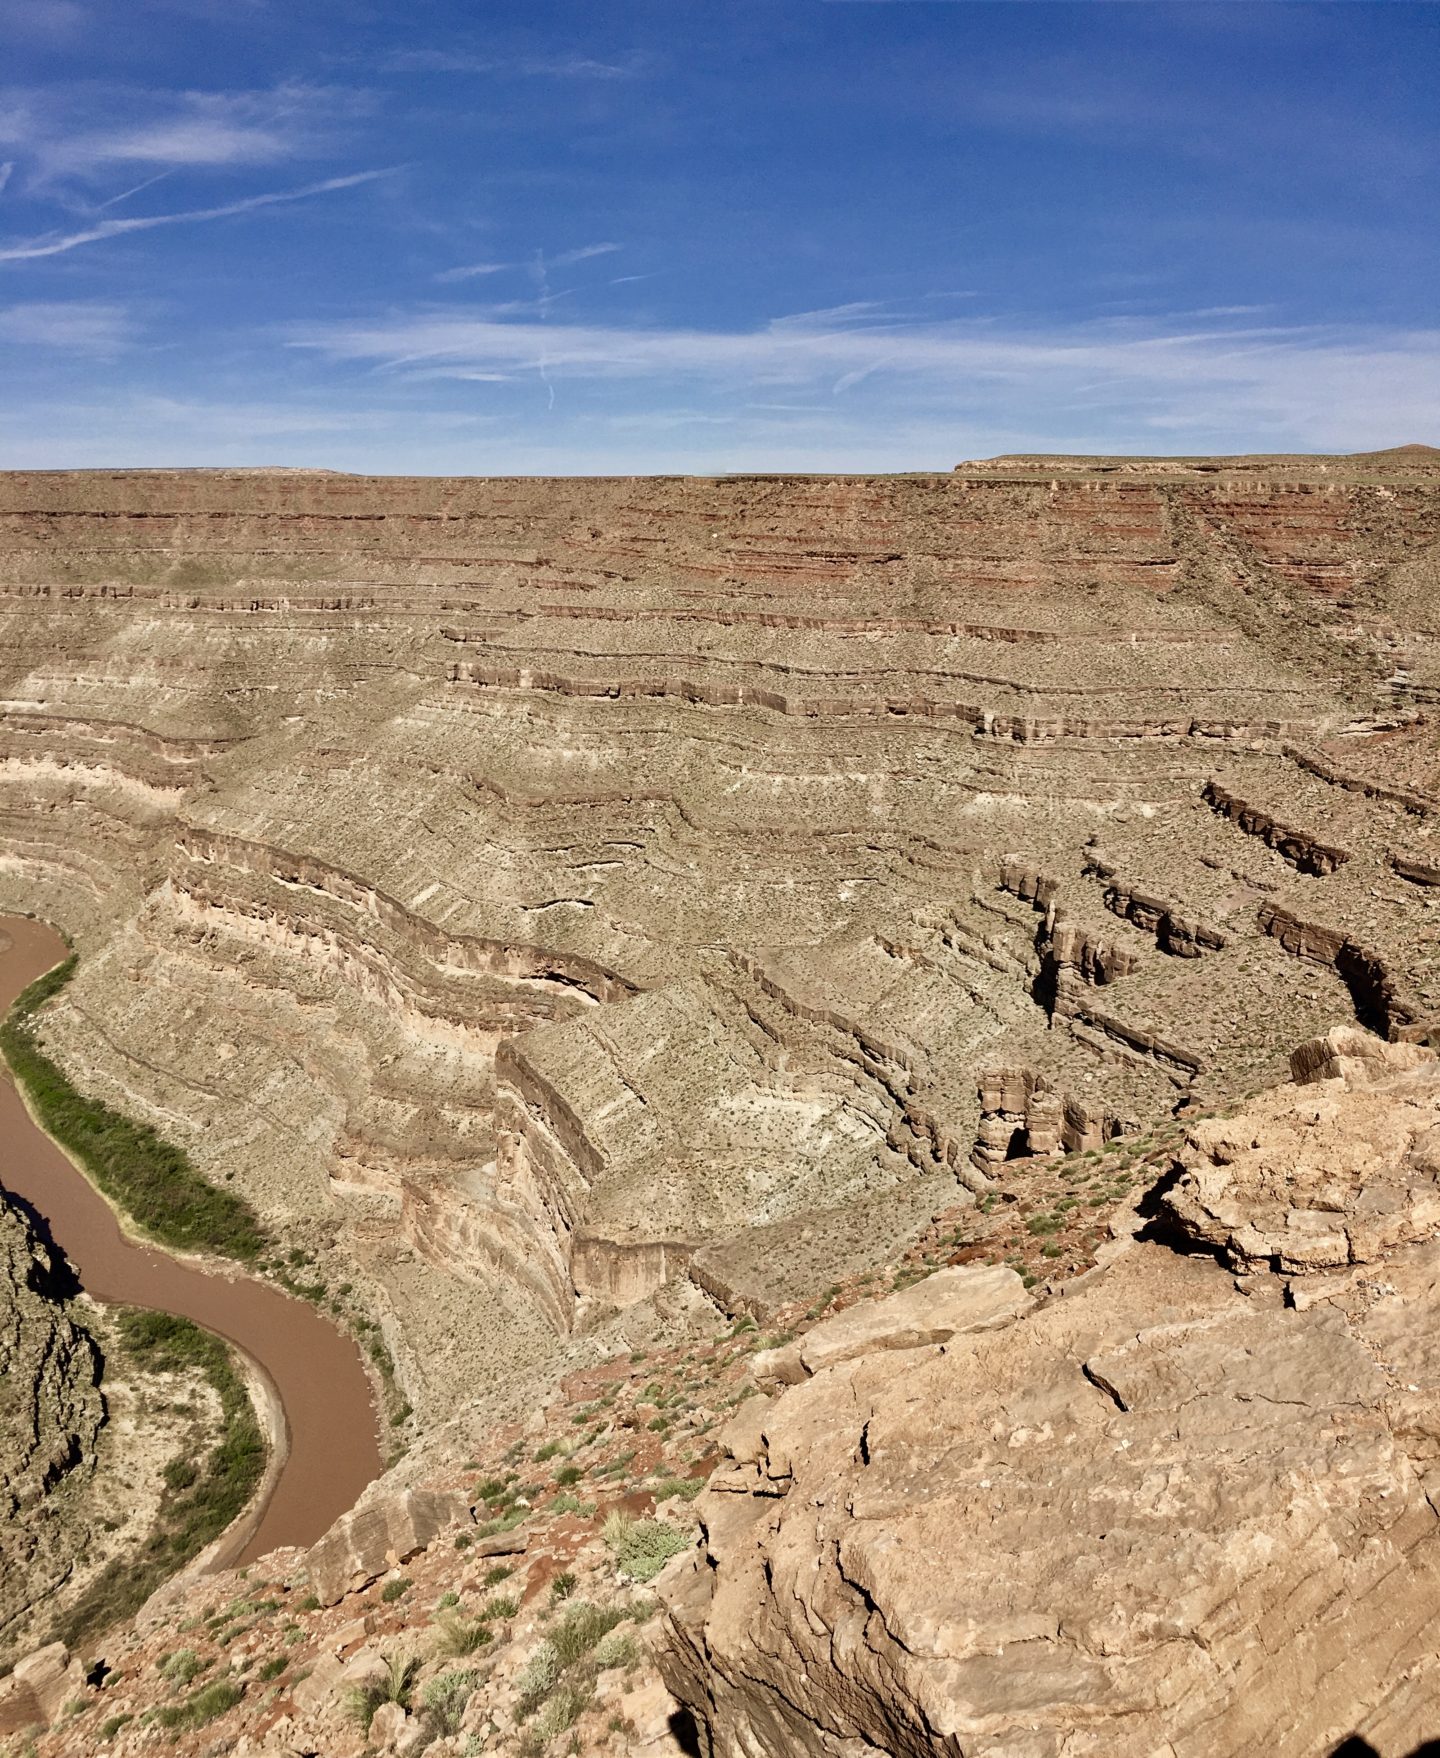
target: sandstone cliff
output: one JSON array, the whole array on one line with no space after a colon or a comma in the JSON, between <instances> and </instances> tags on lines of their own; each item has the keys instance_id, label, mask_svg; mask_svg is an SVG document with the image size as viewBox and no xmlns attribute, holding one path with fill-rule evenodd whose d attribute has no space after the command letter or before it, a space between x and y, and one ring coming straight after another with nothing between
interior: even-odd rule
<instances>
[{"instance_id":1,"label":"sandstone cliff","mask_svg":"<svg viewBox=\"0 0 1440 1758\"><path fill-rule=\"evenodd\" d=\"M1432 1635L1440 1585L1440 1346L1440 1221L1429 1158L1440 1117L1440 1067L1432 1053L1381 1049L1354 1032L1300 1057L1301 1071L1331 1078L1278 1090L1236 1117L1194 1127L1154 1229L1062 1297L996 1328L907 1349L842 1356L769 1404L748 1406L720 1443L727 1460L698 1502L703 1544L661 1583L671 1622L664 1675L700 1724L713 1757L880 1753L968 1758L1314 1757L1360 1732L1396 1758L1436 1733L1440 1683ZM1214 1243L1249 1272L1239 1281L1212 1258L1174 1250L1187 1237ZM884 1303L868 1329L884 1332Z\"/></svg>"}]
</instances>

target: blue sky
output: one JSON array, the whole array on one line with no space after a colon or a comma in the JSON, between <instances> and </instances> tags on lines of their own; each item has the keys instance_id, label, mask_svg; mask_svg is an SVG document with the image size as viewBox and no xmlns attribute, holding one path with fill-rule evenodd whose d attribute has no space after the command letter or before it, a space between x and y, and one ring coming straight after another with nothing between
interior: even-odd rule
<instances>
[{"instance_id":1,"label":"blue sky","mask_svg":"<svg viewBox=\"0 0 1440 1758\"><path fill-rule=\"evenodd\" d=\"M1440 437L1440 5L1390 0L1307 3L993 0L418 0L0 0L0 466L280 463L390 472L487 473L936 468L1003 451L1351 450Z\"/></svg>"}]
</instances>

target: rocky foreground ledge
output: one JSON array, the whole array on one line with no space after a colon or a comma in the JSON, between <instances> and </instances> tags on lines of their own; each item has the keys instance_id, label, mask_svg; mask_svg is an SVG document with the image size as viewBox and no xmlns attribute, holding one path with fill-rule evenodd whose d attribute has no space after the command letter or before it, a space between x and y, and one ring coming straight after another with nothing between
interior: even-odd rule
<instances>
[{"instance_id":1,"label":"rocky foreground ledge","mask_svg":"<svg viewBox=\"0 0 1440 1758\"><path fill-rule=\"evenodd\" d=\"M1440 1137L1440 1064L1432 1053L1343 1033L1296 1055L1299 1077L1238 1116L1193 1129L1172 1186L1133 1245L1066 1295L1028 1313L997 1298L947 1341L823 1361L777 1398L748 1403L721 1441L726 1460L697 1502L703 1543L661 1580L669 1621L661 1669L715 1757L1094 1758L1319 1758L1358 1732L1385 1758L1399 1758L1440 1731L1440 1664L1433 1633L1440 1600L1440 1214L1434 1188Z\"/></svg>"}]
</instances>

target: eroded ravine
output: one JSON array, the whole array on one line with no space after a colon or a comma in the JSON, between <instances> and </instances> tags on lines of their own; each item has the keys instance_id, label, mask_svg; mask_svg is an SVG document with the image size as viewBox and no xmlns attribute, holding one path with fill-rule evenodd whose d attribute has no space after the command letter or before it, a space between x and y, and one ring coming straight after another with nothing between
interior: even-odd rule
<instances>
[{"instance_id":1,"label":"eroded ravine","mask_svg":"<svg viewBox=\"0 0 1440 1758\"><path fill-rule=\"evenodd\" d=\"M280 1546L313 1544L382 1470L370 1388L355 1343L308 1305L254 1278L182 1260L127 1237L107 1203L53 1141L32 1121L7 1071L0 1067L0 1186L24 1200L43 1218L86 1292L100 1301L138 1305L187 1317L236 1345L248 1359L275 1405L268 1426L284 1436L278 1470L269 1471L261 1498L221 1540L218 1561L226 1565L240 1564ZM66 955L66 945L49 926L23 917L0 917L0 1014L8 1009L23 989Z\"/></svg>"}]
</instances>

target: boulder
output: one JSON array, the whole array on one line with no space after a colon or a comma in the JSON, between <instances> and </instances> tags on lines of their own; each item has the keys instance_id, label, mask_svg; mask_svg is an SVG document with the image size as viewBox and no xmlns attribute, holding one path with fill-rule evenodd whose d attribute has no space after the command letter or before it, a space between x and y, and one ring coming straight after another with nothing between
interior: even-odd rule
<instances>
[{"instance_id":1,"label":"boulder","mask_svg":"<svg viewBox=\"0 0 1440 1758\"><path fill-rule=\"evenodd\" d=\"M945 1343L956 1336L1008 1323L1033 1304L1018 1273L1004 1266L957 1266L934 1273L907 1290L881 1299L860 1302L819 1323L803 1336L778 1349L758 1353L750 1366L754 1379L763 1386L794 1385L830 1366L880 1351L913 1349Z\"/></svg>"},{"instance_id":2,"label":"boulder","mask_svg":"<svg viewBox=\"0 0 1440 1758\"><path fill-rule=\"evenodd\" d=\"M335 1604L348 1593L361 1590L387 1571L421 1552L446 1528L472 1519L468 1500L460 1493L409 1489L399 1494L376 1499L341 1519L307 1554L305 1562L312 1590L323 1606Z\"/></svg>"},{"instance_id":3,"label":"boulder","mask_svg":"<svg viewBox=\"0 0 1440 1758\"><path fill-rule=\"evenodd\" d=\"M954 1337L943 1350L858 1355L783 1393L737 1449L756 1452L697 1500L703 1543L661 1576L663 1677L701 1725L711 1758L938 1758L1318 1758L1383 1709L1389 1753L1435 1735L1433 1702L1401 1687L1431 1656L1440 1582L1440 1244L1401 1247L1350 1304L1299 1311L1245 1296L1216 1262L1140 1242L1087 1286L1003 1328Z\"/></svg>"},{"instance_id":4,"label":"boulder","mask_svg":"<svg viewBox=\"0 0 1440 1758\"><path fill-rule=\"evenodd\" d=\"M1388 1045L1357 1031L1336 1030L1296 1052L1294 1062L1306 1084L1281 1087L1263 1096L1236 1118L1207 1120L1191 1127L1179 1159L1179 1178L1163 1200L1170 1219L1193 1241L1215 1248L1237 1270L1275 1269L1297 1276L1334 1273L1376 1262L1398 1245L1440 1238L1440 1058L1413 1045Z\"/></svg>"},{"instance_id":5,"label":"boulder","mask_svg":"<svg viewBox=\"0 0 1440 1758\"><path fill-rule=\"evenodd\" d=\"M82 1662L73 1660L64 1643L58 1641L34 1651L17 1662L9 1676L0 1682L0 1734L11 1734L26 1728L51 1723L69 1699L83 1693L85 1686L85 1668Z\"/></svg>"}]
</instances>

